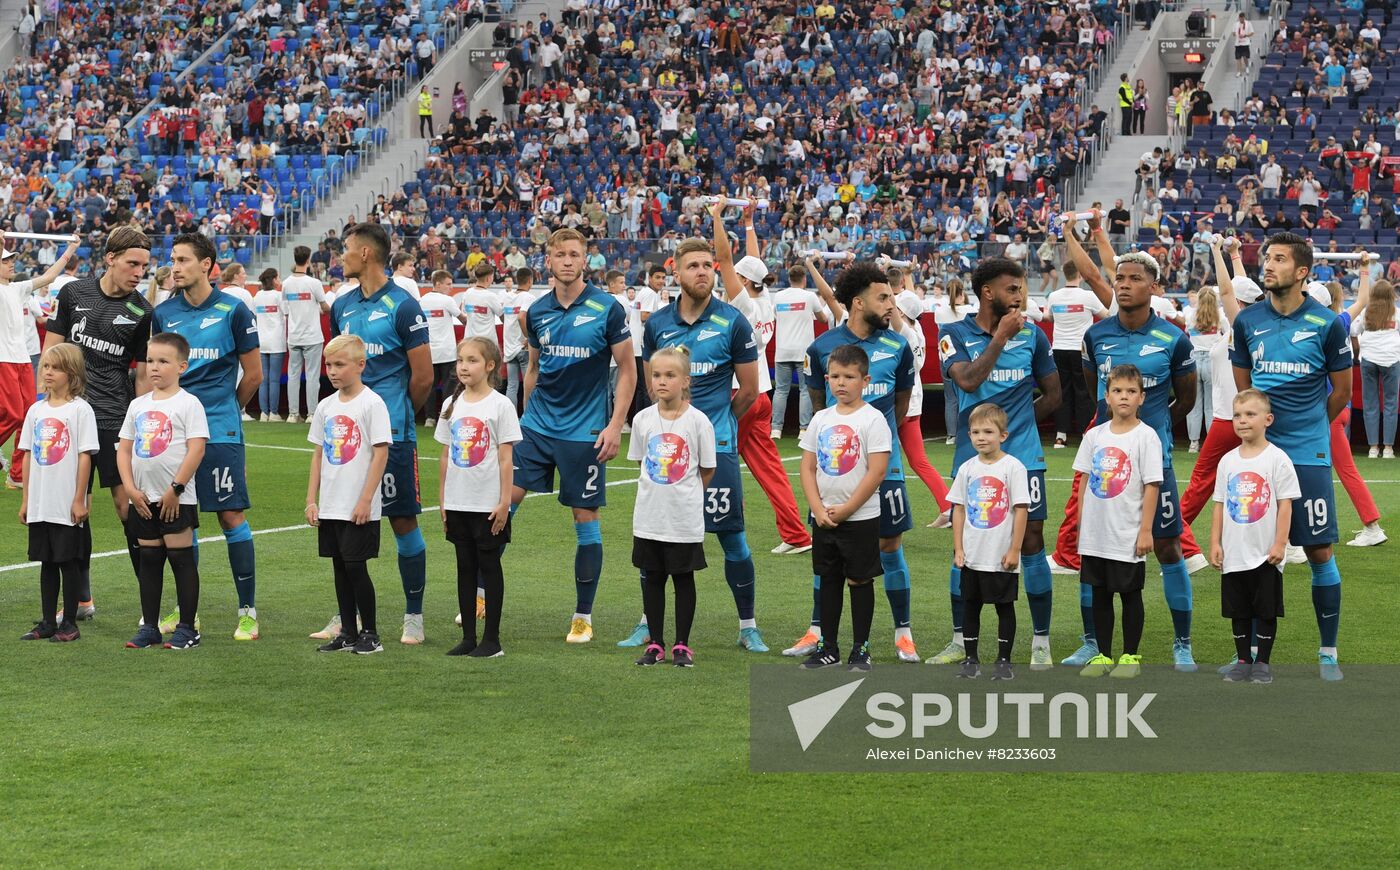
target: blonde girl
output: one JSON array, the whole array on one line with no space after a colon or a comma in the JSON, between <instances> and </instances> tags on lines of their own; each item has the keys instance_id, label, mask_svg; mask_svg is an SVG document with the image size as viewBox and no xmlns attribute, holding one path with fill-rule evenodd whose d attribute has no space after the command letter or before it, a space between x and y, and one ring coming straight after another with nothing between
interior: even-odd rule
<instances>
[{"instance_id":1,"label":"blonde girl","mask_svg":"<svg viewBox=\"0 0 1400 870\"><path fill-rule=\"evenodd\" d=\"M88 518L87 489L92 470L93 455L99 450L95 414L83 397L86 383L84 359L77 345L66 343L52 346L40 358L40 380L46 395L29 408L19 436L18 450L24 451L22 493L18 519L29 528L29 559L40 562L41 620L21 639L66 642L80 638L74 619L78 612L80 576L91 554L91 536ZM64 618L60 621L58 607L61 580Z\"/></svg>"},{"instance_id":2,"label":"blonde girl","mask_svg":"<svg viewBox=\"0 0 1400 870\"><path fill-rule=\"evenodd\" d=\"M691 668L695 658L688 641L696 607L695 572L706 567L704 552L704 491L716 469L716 447L714 429L708 418L689 403L691 355L684 346L656 350L647 364L647 377L656 403L635 415L627 458L641 464L633 521L633 564L642 572L644 613L651 638L637 665L650 666L665 662L665 586L668 576L674 581L676 602L674 643L670 650L673 665Z\"/></svg>"}]
</instances>

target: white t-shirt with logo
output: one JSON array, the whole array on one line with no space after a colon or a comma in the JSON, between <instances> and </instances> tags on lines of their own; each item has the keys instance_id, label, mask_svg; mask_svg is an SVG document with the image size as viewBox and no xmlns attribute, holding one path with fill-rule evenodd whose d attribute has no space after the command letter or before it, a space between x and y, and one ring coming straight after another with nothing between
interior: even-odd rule
<instances>
[{"instance_id":1,"label":"white t-shirt with logo","mask_svg":"<svg viewBox=\"0 0 1400 870\"><path fill-rule=\"evenodd\" d=\"M502 312L503 326L503 358L510 360L525 350L525 338L519 315L528 309L537 297L527 291L508 291L503 302Z\"/></svg>"},{"instance_id":2,"label":"white t-shirt with logo","mask_svg":"<svg viewBox=\"0 0 1400 870\"><path fill-rule=\"evenodd\" d=\"M772 390L772 380L767 361L766 348L774 336L775 318L774 304L766 292L756 298L745 291L741 293L730 302L749 322L757 343L758 361L758 393L763 394ZM734 388L738 388L737 376L732 379Z\"/></svg>"},{"instance_id":3,"label":"white t-shirt with logo","mask_svg":"<svg viewBox=\"0 0 1400 870\"><path fill-rule=\"evenodd\" d=\"M1357 338L1359 350L1358 359L1378 366L1387 368L1400 362L1400 333L1396 327L1396 318L1392 318L1381 330L1367 330L1364 313L1352 322L1351 335Z\"/></svg>"},{"instance_id":4,"label":"white t-shirt with logo","mask_svg":"<svg viewBox=\"0 0 1400 870\"><path fill-rule=\"evenodd\" d=\"M0 363L30 363L30 355L27 350L28 345L25 335L25 323L28 303L33 291L33 281L20 281L0 285Z\"/></svg>"},{"instance_id":5,"label":"white t-shirt with logo","mask_svg":"<svg viewBox=\"0 0 1400 870\"><path fill-rule=\"evenodd\" d=\"M1155 511L1156 504L1144 506L1144 486L1163 481L1163 458L1160 438L1150 426L1139 421L1134 428L1123 434L1112 433L1110 421L1090 429L1082 440L1073 465L1074 470L1086 475L1081 493L1084 502L1082 522L1079 533L1079 553L1121 562L1144 562L1146 557L1136 555L1136 544L1144 508Z\"/></svg>"},{"instance_id":6,"label":"white t-shirt with logo","mask_svg":"<svg viewBox=\"0 0 1400 870\"><path fill-rule=\"evenodd\" d=\"M949 502L964 505L966 519L963 528L964 567L991 572L1002 572L1001 557L1011 548L1015 507L1030 505L1028 473L1023 464L1013 456L1004 453L997 461L986 463L978 454L964 462L957 472L948 494Z\"/></svg>"},{"instance_id":7,"label":"white t-shirt with logo","mask_svg":"<svg viewBox=\"0 0 1400 870\"><path fill-rule=\"evenodd\" d=\"M256 318L261 353L268 354L287 352L286 317L282 293L275 290L261 290L254 299L253 308ZM266 375L280 377L280 373L266 373Z\"/></svg>"},{"instance_id":8,"label":"white t-shirt with logo","mask_svg":"<svg viewBox=\"0 0 1400 870\"><path fill-rule=\"evenodd\" d=\"M173 481L188 452L188 440L195 438L209 438L209 432L204 407L191 393L181 389L165 399L156 398L154 392L139 396L129 406L119 434L121 440L132 442L132 468L133 482L146 496L149 501L158 501ZM179 498L180 505L197 505L197 475L189 480Z\"/></svg>"},{"instance_id":9,"label":"white t-shirt with logo","mask_svg":"<svg viewBox=\"0 0 1400 870\"><path fill-rule=\"evenodd\" d=\"M802 362L805 358L806 351L815 339L814 325L817 314L823 307L819 296L814 292L805 288L789 287L772 295L775 320L775 362Z\"/></svg>"},{"instance_id":10,"label":"white t-shirt with logo","mask_svg":"<svg viewBox=\"0 0 1400 870\"><path fill-rule=\"evenodd\" d=\"M318 505L320 519L349 521L363 491L370 469L374 447L392 442L392 433L387 406L374 391L366 387L352 399L344 400L339 391L321 400L316 407L307 436L308 442L318 446L321 453L321 480ZM380 520L382 503L380 488L376 485L372 500L370 520Z\"/></svg>"},{"instance_id":11,"label":"white t-shirt with logo","mask_svg":"<svg viewBox=\"0 0 1400 870\"><path fill-rule=\"evenodd\" d=\"M429 341L433 365L454 362L456 358L456 336L455 327L460 321L461 310L456 299L440 292L430 291L421 296L419 302L429 326Z\"/></svg>"},{"instance_id":12,"label":"white t-shirt with logo","mask_svg":"<svg viewBox=\"0 0 1400 870\"><path fill-rule=\"evenodd\" d=\"M643 285L635 288L634 298L628 299L625 293L618 297L618 301L622 304L627 314L629 328L632 338L635 356L641 358L644 332L644 322L641 315L654 313L659 306L659 295L648 286Z\"/></svg>"},{"instance_id":13,"label":"white t-shirt with logo","mask_svg":"<svg viewBox=\"0 0 1400 870\"><path fill-rule=\"evenodd\" d=\"M1266 442L1264 450L1252 458L1243 457L1238 447L1221 458L1217 470L1213 500L1223 506L1222 547L1224 573L1252 570L1264 564L1277 532L1278 505L1281 500L1293 500L1301 497L1300 485L1292 462L1280 447Z\"/></svg>"},{"instance_id":14,"label":"white t-shirt with logo","mask_svg":"<svg viewBox=\"0 0 1400 870\"><path fill-rule=\"evenodd\" d=\"M99 448L95 416L92 408L84 399L76 398L56 408L46 400L39 400L29 408L19 434L18 449L29 453L30 462L29 475L25 483L29 496L26 523L44 522L71 526L71 508L77 493L78 457L83 453L96 453Z\"/></svg>"},{"instance_id":15,"label":"white t-shirt with logo","mask_svg":"<svg viewBox=\"0 0 1400 870\"><path fill-rule=\"evenodd\" d=\"M293 273L283 281L282 297L287 323L287 340L289 345L295 347L305 347L324 344L321 304L330 302L320 281L310 275Z\"/></svg>"},{"instance_id":16,"label":"white t-shirt with logo","mask_svg":"<svg viewBox=\"0 0 1400 870\"><path fill-rule=\"evenodd\" d=\"M504 307L501 294L493 289L473 286L456 295L456 300L463 313L468 314L464 337L479 337L497 341L496 322L502 316Z\"/></svg>"},{"instance_id":17,"label":"white t-shirt with logo","mask_svg":"<svg viewBox=\"0 0 1400 870\"><path fill-rule=\"evenodd\" d=\"M828 506L847 503L867 471L871 453L890 453L892 446L892 434L883 414L867 403L852 413L842 414L839 405L825 408L815 414L800 442L801 450L816 454L816 479L822 502ZM862 520L880 517L879 490L849 516L847 520Z\"/></svg>"},{"instance_id":18,"label":"white t-shirt with logo","mask_svg":"<svg viewBox=\"0 0 1400 870\"><path fill-rule=\"evenodd\" d=\"M640 477L634 508L633 535L646 540L679 543L695 543L704 541L704 489L700 476L701 468L716 468L716 438L712 424L704 414L690 404L676 420L663 420L658 406L652 405L637 414L633 421L627 459L640 462Z\"/></svg>"},{"instance_id":19,"label":"white t-shirt with logo","mask_svg":"<svg viewBox=\"0 0 1400 870\"><path fill-rule=\"evenodd\" d=\"M433 438L446 447L445 467L446 473L441 496L443 506L448 510L475 513L489 513L501 503L499 449L502 444L513 444L523 439L515 409L505 396L494 390L480 401L471 401L463 394L447 401L437 423Z\"/></svg>"},{"instance_id":20,"label":"white t-shirt with logo","mask_svg":"<svg viewBox=\"0 0 1400 870\"><path fill-rule=\"evenodd\" d=\"M1084 334L1093 323L1096 315L1103 316L1107 314L1107 309L1093 292L1078 286L1064 286L1047 295L1047 303L1053 322L1052 350L1081 351Z\"/></svg>"}]
</instances>

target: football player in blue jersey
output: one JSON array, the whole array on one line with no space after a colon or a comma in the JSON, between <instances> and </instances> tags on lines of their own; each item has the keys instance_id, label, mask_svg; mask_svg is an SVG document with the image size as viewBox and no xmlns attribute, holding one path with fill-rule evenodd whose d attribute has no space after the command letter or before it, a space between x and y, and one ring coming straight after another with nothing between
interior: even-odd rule
<instances>
[{"instance_id":1,"label":"football player in blue jersey","mask_svg":"<svg viewBox=\"0 0 1400 870\"><path fill-rule=\"evenodd\" d=\"M636 381L633 346L624 309L603 289L586 283L586 240L578 231L566 228L553 233L545 246L553 290L538 299L527 309L525 329L530 354L524 381L525 412L520 422L523 437L514 450L513 511L529 492L552 492L556 469L559 475L559 501L572 509L577 545L575 559L576 604L566 642L587 643L593 639L592 612L604 560L598 509L605 505L606 463L617 456ZM608 395L610 359L616 361L618 370L614 401Z\"/></svg>"},{"instance_id":2,"label":"football player in blue jersey","mask_svg":"<svg viewBox=\"0 0 1400 870\"><path fill-rule=\"evenodd\" d=\"M1132 363L1142 374L1146 395L1138 417L1155 430L1162 444L1164 468L1153 533L1155 553L1162 570L1163 590L1172 618L1174 636L1172 653L1175 670L1193 673L1197 668L1193 655L1190 635L1193 605L1189 567L1182 549L1185 526L1181 517L1172 454L1172 431L1192 407L1198 382L1189 338L1183 332L1153 312L1150 302L1161 277L1157 260L1145 252L1133 252L1117 257L1111 272L1118 313L1091 326L1084 337L1085 377L1098 400L1096 419L1107 419L1108 411L1104 402L1108 375L1115 364ZM1084 644L1062 664L1082 664L1099 653L1086 616ZM1072 245L1070 250L1086 279L1101 280L1093 263ZM1081 582L1081 610L1085 609L1089 587Z\"/></svg>"},{"instance_id":3,"label":"football player in blue jersey","mask_svg":"<svg viewBox=\"0 0 1400 870\"><path fill-rule=\"evenodd\" d=\"M426 582L426 546L417 519L421 509L415 423L416 411L427 401L433 378L428 324L417 299L385 273L391 247L388 235L378 223L358 223L343 234L345 278L359 283L336 296L330 315L331 338L348 332L365 341L367 358L362 381L384 401L389 410L392 440L381 484L382 511L395 535L399 569L406 602L401 643L413 645L424 643L423 600ZM340 634L339 613L324 630L332 638Z\"/></svg>"},{"instance_id":4,"label":"football player in blue jersey","mask_svg":"<svg viewBox=\"0 0 1400 870\"><path fill-rule=\"evenodd\" d=\"M874 264L855 262L838 275L834 291L809 261L809 266L824 301L843 323L817 337L806 353L804 377L816 411L834 402L826 383L826 361L835 347L858 344L870 358L869 381L862 396L886 417L893 440L898 445L898 422L905 419L916 378L914 356L907 339L889 326L896 313L895 294L886 274ZM887 474L879 489L881 509L880 543L884 585L894 621L896 659L907 663L921 660L912 637L909 570L902 546L902 534L914 527L899 450L891 452ZM783 655L796 656L811 654L820 639L819 578L814 576L812 627Z\"/></svg>"},{"instance_id":5,"label":"football player in blue jersey","mask_svg":"<svg viewBox=\"0 0 1400 870\"><path fill-rule=\"evenodd\" d=\"M942 328L939 349L944 379L958 387L959 413L953 468L958 468L976 453L969 439L967 422L973 409L984 403L996 404L1006 413L1008 437L1003 448L1028 469L1030 504L1021 557L1026 594L1033 625L1030 666L1035 671L1053 667L1049 641L1053 580L1044 545L1043 528L1046 517L1045 458L1037 422L1054 413L1061 401L1061 383L1045 332L1026 323L1023 310L1025 270L1019 263L998 256L983 260L973 271L970 285L980 304L980 310ZM965 658L962 630L961 570L954 564L949 571L954 636L948 646L928 663L958 663ZM1042 395L1032 397L1038 385Z\"/></svg>"},{"instance_id":6,"label":"football player in blue jersey","mask_svg":"<svg viewBox=\"0 0 1400 870\"><path fill-rule=\"evenodd\" d=\"M733 268L732 253L717 210L711 211L717 223L716 244L722 246L717 253L704 239L687 239L675 251L675 273L682 293L676 301L652 314L644 327L643 365L658 349L683 345L689 349L691 362L691 403L709 418L715 430L717 467L705 491L705 531L716 534L724 553L725 577L734 598L739 618L738 646L753 652L769 651L755 622L755 568L746 536L742 482L740 474L738 421L746 414L758 395L758 344L751 325L737 308L714 296L717 266L727 289L741 286ZM646 628L641 624L624 643L629 643ZM730 388L737 379L737 391Z\"/></svg>"},{"instance_id":7,"label":"football player in blue jersey","mask_svg":"<svg viewBox=\"0 0 1400 870\"><path fill-rule=\"evenodd\" d=\"M172 243L171 266L176 293L153 311L153 332L158 333L179 333L190 345L189 366L180 384L204 405L210 435L195 479L200 511L215 512L226 539L229 561L238 600L238 622L233 639L247 642L260 637L255 604L255 556L252 534L244 512L251 507L245 473L245 453L241 425L242 409L256 393L263 378L256 321L252 311L235 298L213 288L209 277L217 258L213 244L204 234L179 234ZM161 633L172 632L179 621L178 609L159 624Z\"/></svg>"},{"instance_id":8,"label":"football player in blue jersey","mask_svg":"<svg viewBox=\"0 0 1400 870\"><path fill-rule=\"evenodd\" d=\"M1313 602L1320 635L1319 664L1323 680L1342 680L1336 653L1342 582L1332 550L1338 538L1332 477L1329 431L1331 421L1350 405L1352 393L1352 351L1348 335L1339 317L1304 292L1314 260L1310 241L1285 231L1267 237L1262 250L1262 282L1268 296L1260 302L1240 311L1230 334L1230 353L1237 387L1264 390L1274 407L1275 421L1266 436L1286 452L1294 464L1302 494L1292 520L1290 543L1304 548L1311 572Z\"/></svg>"}]
</instances>

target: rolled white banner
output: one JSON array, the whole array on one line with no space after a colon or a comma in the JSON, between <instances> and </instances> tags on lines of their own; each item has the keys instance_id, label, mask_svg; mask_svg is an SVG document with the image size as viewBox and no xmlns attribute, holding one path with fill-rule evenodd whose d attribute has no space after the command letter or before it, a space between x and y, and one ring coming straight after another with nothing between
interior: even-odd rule
<instances>
[{"instance_id":1,"label":"rolled white banner","mask_svg":"<svg viewBox=\"0 0 1400 870\"><path fill-rule=\"evenodd\" d=\"M914 261L910 260L898 260L887 257L881 257L876 262L883 267L890 267L907 269L914 267Z\"/></svg>"},{"instance_id":2,"label":"rolled white banner","mask_svg":"<svg viewBox=\"0 0 1400 870\"><path fill-rule=\"evenodd\" d=\"M81 241L77 235L48 234L27 232L4 231L4 238L9 239L48 240L57 242L72 243L76 243Z\"/></svg>"},{"instance_id":3,"label":"rolled white banner","mask_svg":"<svg viewBox=\"0 0 1400 870\"><path fill-rule=\"evenodd\" d=\"M717 202L721 202L727 206L743 208L748 206L753 202L758 210L766 210L769 206L769 201L765 199L752 200L747 198L738 198L711 196L705 198L707 204L712 205Z\"/></svg>"},{"instance_id":4,"label":"rolled white banner","mask_svg":"<svg viewBox=\"0 0 1400 870\"><path fill-rule=\"evenodd\" d=\"M1064 213L1059 216L1060 223L1067 223L1071 216L1076 220L1090 220L1100 216L1099 210L1089 210L1089 211L1070 213Z\"/></svg>"},{"instance_id":5,"label":"rolled white banner","mask_svg":"<svg viewBox=\"0 0 1400 870\"><path fill-rule=\"evenodd\" d=\"M1380 255L1376 253L1336 252L1330 252L1314 251L1313 256L1314 260L1322 261L1345 262L1363 260L1369 262L1380 260Z\"/></svg>"},{"instance_id":6,"label":"rolled white banner","mask_svg":"<svg viewBox=\"0 0 1400 870\"><path fill-rule=\"evenodd\" d=\"M843 260L848 258L847 252L809 250L801 253L803 257L809 257L817 259L832 260Z\"/></svg>"},{"instance_id":7,"label":"rolled white banner","mask_svg":"<svg viewBox=\"0 0 1400 870\"><path fill-rule=\"evenodd\" d=\"M1203 233L1201 237L1201 241L1207 244L1214 244L1217 239L1221 241L1222 247L1228 249L1239 245L1239 240L1233 236L1225 236L1215 233Z\"/></svg>"}]
</instances>

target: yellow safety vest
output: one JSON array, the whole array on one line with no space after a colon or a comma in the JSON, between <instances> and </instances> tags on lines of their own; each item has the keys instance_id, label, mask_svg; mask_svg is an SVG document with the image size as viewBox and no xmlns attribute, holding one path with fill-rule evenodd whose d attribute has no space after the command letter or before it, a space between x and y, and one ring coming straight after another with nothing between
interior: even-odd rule
<instances>
[{"instance_id":1,"label":"yellow safety vest","mask_svg":"<svg viewBox=\"0 0 1400 870\"><path fill-rule=\"evenodd\" d=\"M1120 108L1132 106L1134 95L1132 87L1127 82L1120 82L1118 92L1119 104Z\"/></svg>"},{"instance_id":2,"label":"yellow safety vest","mask_svg":"<svg viewBox=\"0 0 1400 870\"><path fill-rule=\"evenodd\" d=\"M431 115L433 113L432 104L432 97L430 93L426 92L420 92L418 99L418 113L423 116Z\"/></svg>"}]
</instances>

